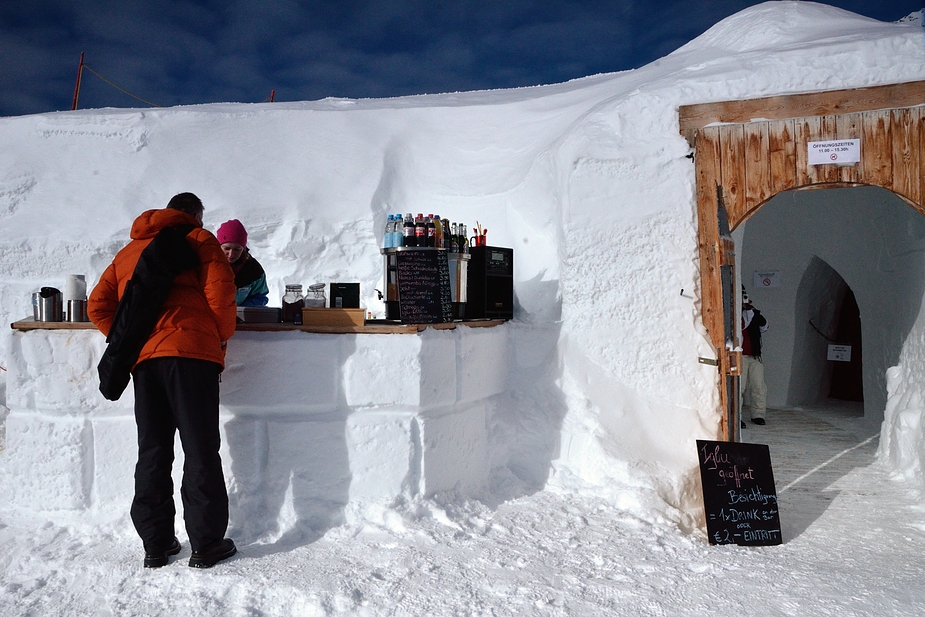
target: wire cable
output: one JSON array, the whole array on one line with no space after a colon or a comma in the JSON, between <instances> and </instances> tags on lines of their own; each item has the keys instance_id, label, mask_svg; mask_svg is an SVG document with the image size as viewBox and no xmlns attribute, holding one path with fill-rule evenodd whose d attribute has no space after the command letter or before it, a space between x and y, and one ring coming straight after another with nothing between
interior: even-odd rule
<instances>
[{"instance_id":1,"label":"wire cable","mask_svg":"<svg viewBox=\"0 0 925 617\"><path fill-rule=\"evenodd\" d=\"M813 322L813 318L809 320L809 323L814 330L821 336L829 342L832 343L837 344L836 340L831 338L822 332Z\"/></svg>"},{"instance_id":2,"label":"wire cable","mask_svg":"<svg viewBox=\"0 0 925 617\"><path fill-rule=\"evenodd\" d=\"M85 64L83 64L83 68L90 71L92 73L108 84L127 95L151 106L160 108L164 106L148 101L137 96L120 87L104 77L100 74Z\"/></svg>"},{"instance_id":3,"label":"wire cable","mask_svg":"<svg viewBox=\"0 0 925 617\"><path fill-rule=\"evenodd\" d=\"M162 108L163 106L147 100L135 95L114 83L90 67L85 62L81 66L81 70L85 69L89 71L109 85L123 93L135 99L153 107ZM268 98L261 101L261 103L274 102L275 89Z\"/></svg>"}]
</instances>

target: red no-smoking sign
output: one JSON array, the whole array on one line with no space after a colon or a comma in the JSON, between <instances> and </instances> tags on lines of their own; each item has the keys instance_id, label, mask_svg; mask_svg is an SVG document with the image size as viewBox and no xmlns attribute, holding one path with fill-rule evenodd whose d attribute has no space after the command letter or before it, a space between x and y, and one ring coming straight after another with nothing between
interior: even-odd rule
<instances>
[{"instance_id":1,"label":"red no-smoking sign","mask_svg":"<svg viewBox=\"0 0 925 617\"><path fill-rule=\"evenodd\" d=\"M765 270L761 271L753 271L752 283L755 288L773 288L780 287L780 272L775 270Z\"/></svg>"}]
</instances>

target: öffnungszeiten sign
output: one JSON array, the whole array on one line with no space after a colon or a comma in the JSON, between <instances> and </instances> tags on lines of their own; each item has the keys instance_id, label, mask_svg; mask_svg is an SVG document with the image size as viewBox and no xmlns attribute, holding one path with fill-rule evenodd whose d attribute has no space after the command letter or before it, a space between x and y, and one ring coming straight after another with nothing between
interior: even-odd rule
<instances>
[{"instance_id":1,"label":"\u00f6ffnungszeiten sign","mask_svg":"<svg viewBox=\"0 0 925 617\"><path fill-rule=\"evenodd\" d=\"M808 143L808 165L836 164L841 165L848 165L860 162L860 139L846 139L842 140L811 142Z\"/></svg>"}]
</instances>

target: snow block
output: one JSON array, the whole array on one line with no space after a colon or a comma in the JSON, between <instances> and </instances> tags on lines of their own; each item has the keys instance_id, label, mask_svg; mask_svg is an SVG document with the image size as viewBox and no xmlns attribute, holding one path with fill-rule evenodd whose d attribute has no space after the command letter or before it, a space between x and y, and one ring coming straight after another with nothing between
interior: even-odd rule
<instances>
[{"instance_id":1,"label":"snow block","mask_svg":"<svg viewBox=\"0 0 925 617\"><path fill-rule=\"evenodd\" d=\"M420 419L422 429L423 459L422 463L423 491L426 497L444 491L457 491L462 494L471 494L485 487L490 471L485 407L478 405L465 410L459 410L437 417L424 417Z\"/></svg>"},{"instance_id":2,"label":"snow block","mask_svg":"<svg viewBox=\"0 0 925 617\"><path fill-rule=\"evenodd\" d=\"M420 470L420 448L417 425L411 412L358 412L348 418L346 429L346 440L351 478L350 487L350 500L389 500L399 495L419 492Z\"/></svg>"},{"instance_id":3,"label":"snow block","mask_svg":"<svg viewBox=\"0 0 925 617\"><path fill-rule=\"evenodd\" d=\"M256 539L272 527L266 516L262 487L265 481L267 450L267 430L265 421L257 419L234 417L223 424L222 455L223 464L227 468L226 472L231 520L230 525L239 537L243 536L251 540Z\"/></svg>"},{"instance_id":4,"label":"snow block","mask_svg":"<svg viewBox=\"0 0 925 617\"><path fill-rule=\"evenodd\" d=\"M96 512L117 517L126 513L134 492L134 468L137 458L137 432L133 416L124 416L96 419L92 420L93 452L91 506Z\"/></svg>"},{"instance_id":5,"label":"snow block","mask_svg":"<svg viewBox=\"0 0 925 617\"><path fill-rule=\"evenodd\" d=\"M493 328L470 328L463 326L458 329L457 355L458 385L457 402L466 403L484 399L505 391L508 387L508 375L511 357L508 328L497 327Z\"/></svg>"},{"instance_id":6,"label":"snow block","mask_svg":"<svg viewBox=\"0 0 925 617\"><path fill-rule=\"evenodd\" d=\"M52 414L85 413L90 409L119 413L124 409L132 410L134 403L132 387L128 387L119 401L109 402L100 394L97 365L106 345L102 334L94 330L63 330L38 330L27 332L14 332L12 337L9 372L7 386L7 405L12 409L41 411Z\"/></svg>"},{"instance_id":7,"label":"snow block","mask_svg":"<svg viewBox=\"0 0 925 617\"><path fill-rule=\"evenodd\" d=\"M422 410L438 407L452 405L456 402L457 384L456 380L458 359L456 344L459 334L454 331L427 329L418 335L421 339L422 343L420 360L422 368L419 384L420 398L419 406Z\"/></svg>"},{"instance_id":8,"label":"snow block","mask_svg":"<svg viewBox=\"0 0 925 617\"><path fill-rule=\"evenodd\" d=\"M269 403L274 413L328 412L337 408L341 401L340 374L344 346L352 346L348 336L315 334L294 331L290 332L239 332L229 341L221 386L221 403L236 414L253 415L265 415Z\"/></svg>"},{"instance_id":9,"label":"snow block","mask_svg":"<svg viewBox=\"0 0 925 617\"><path fill-rule=\"evenodd\" d=\"M343 371L345 402L349 407L386 406L419 406L421 400L420 387L422 368L422 338L417 335L356 335L352 354L345 360Z\"/></svg>"},{"instance_id":10,"label":"snow block","mask_svg":"<svg viewBox=\"0 0 925 617\"><path fill-rule=\"evenodd\" d=\"M267 518L279 520L281 529L305 528L315 530L325 530L342 520L344 508L347 504L351 479L345 432L345 422L343 418L332 417L305 422L268 422L267 433L269 445L264 488L263 488ZM283 509L287 501L291 508Z\"/></svg>"},{"instance_id":11,"label":"snow block","mask_svg":"<svg viewBox=\"0 0 925 617\"><path fill-rule=\"evenodd\" d=\"M37 415L12 412L7 418L7 447L0 470L4 495L9 503L19 507L43 510L84 509L89 506L93 449L93 439L90 423L82 418L50 418Z\"/></svg>"}]
</instances>

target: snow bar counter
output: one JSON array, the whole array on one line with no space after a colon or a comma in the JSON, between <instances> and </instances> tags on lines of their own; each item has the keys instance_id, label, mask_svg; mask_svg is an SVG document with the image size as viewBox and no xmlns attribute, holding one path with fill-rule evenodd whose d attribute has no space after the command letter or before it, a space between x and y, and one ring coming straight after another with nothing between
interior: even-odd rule
<instances>
[{"instance_id":1,"label":"snow bar counter","mask_svg":"<svg viewBox=\"0 0 925 617\"><path fill-rule=\"evenodd\" d=\"M280 324L241 324L229 344L221 384L222 454L231 505L231 527L244 537L254 538L304 527L322 530L350 518L351 502L382 501L452 491L472 496L488 482L490 458L486 417L508 388L511 327L500 320L427 326L379 325L329 328ZM97 365L105 347L104 337L90 323L13 322L7 389L7 471L21 479L7 499L42 504L49 510L83 510L102 519L123 516L132 498L136 443L132 386L115 402L106 401L98 390ZM183 452L178 447L174 470L177 487Z\"/></svg>"}]
</instances>

